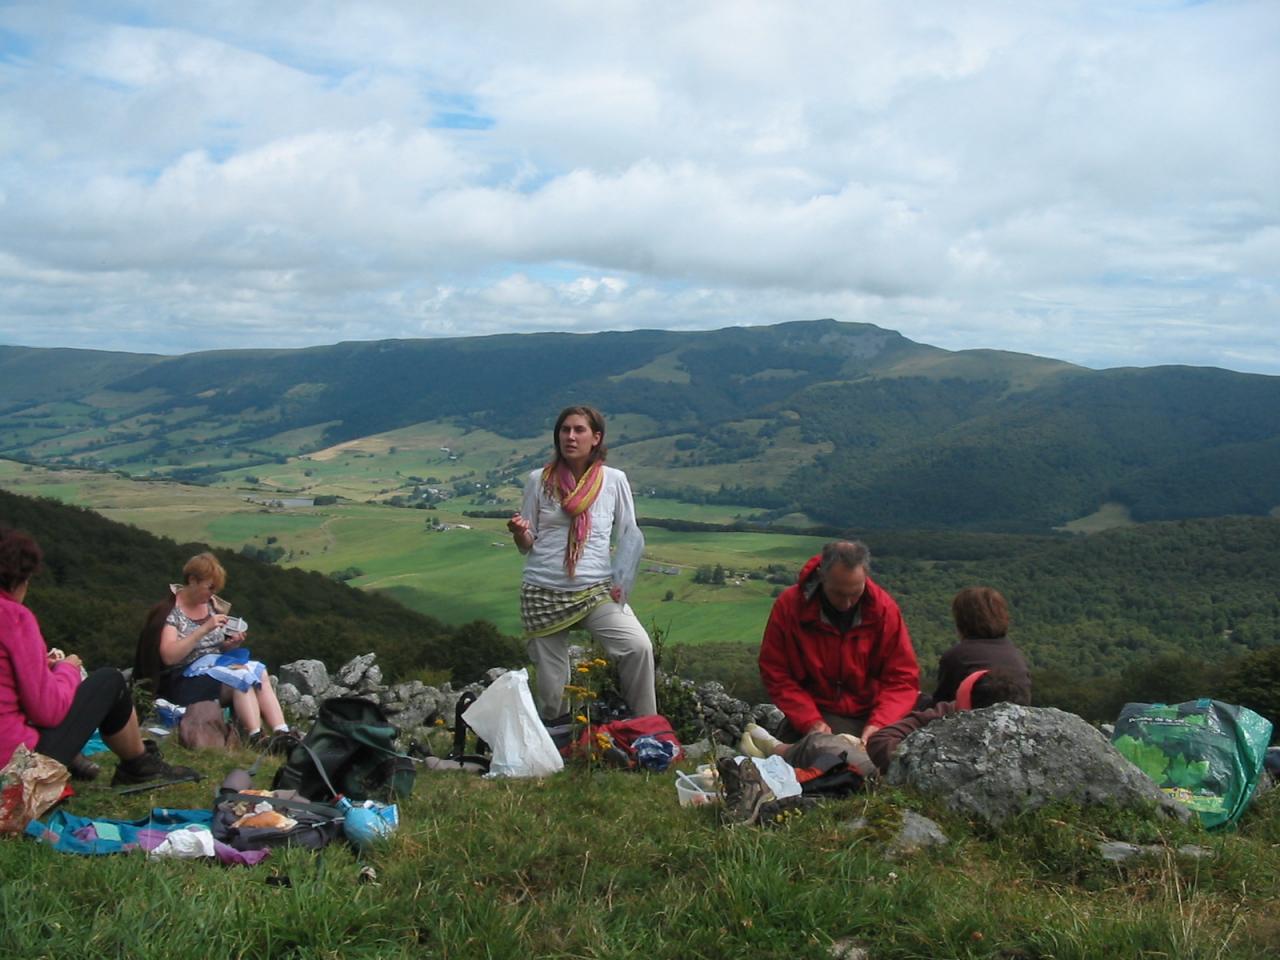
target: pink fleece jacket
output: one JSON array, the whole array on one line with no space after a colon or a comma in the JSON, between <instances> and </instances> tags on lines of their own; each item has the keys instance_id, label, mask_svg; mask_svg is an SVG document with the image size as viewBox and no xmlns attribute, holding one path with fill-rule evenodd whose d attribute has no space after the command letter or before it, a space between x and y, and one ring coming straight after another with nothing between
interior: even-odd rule
<instances>
[{"instance_id":1,"label":"pink fleece jacket","mask_svg":"<svg viewBox=\"0 0 1280 960\"><path fill-rule=\"evenodd\" d=\"M81 678L79 670L74 664L63 662L50 666L47 659L48 651L34 615L25 607L0 591L0 766L6 765L19 742L34 750L39 738L39 729L55 726L65 718Z\"/></svg>"}]
</instances>

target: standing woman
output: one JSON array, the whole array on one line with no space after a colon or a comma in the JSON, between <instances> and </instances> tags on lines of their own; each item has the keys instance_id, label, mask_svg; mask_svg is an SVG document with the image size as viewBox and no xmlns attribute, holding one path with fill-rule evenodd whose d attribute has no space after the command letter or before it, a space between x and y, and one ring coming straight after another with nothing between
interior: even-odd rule
<instances>
[{"instance_id":1,"label":"standing woman","mask_svg":"<svg viewBox=\"0 0 1280 960\"><path fill-rule=\"evenodd\" d=\"M231 707L251 746L264 746L275 752L286 749L292 736L269 676L265 672L245 690L225 683L207 673L193 673L188 668L207 655L228 652L243 643L246 633L230 633L227 628L229 605L215 594L225 586L226 572L212 552L194 555L183 568L184 583L170 586L172 598L153 607L140 636L135 665L135 679L150 679L155 694L183 707L203 700L216 700ZM277 736L265 739L262 728L264 721Z\"/></svg>"},{"instance_id":2,"label":"standing woman","mask_svg":"<svg viewBox=\"0 0 1280 960\"><path fill-rule=\"evenodd\" d=\"M569 681L568 633L571 627L583 627L617 664L624 699L635 717L657 713L652 642L626 601L634 582L645 542L637 525L629 483L623 471L606 466L605 423L602 414L588 406L571 406L559 413L553 433L555 454L543 468L532 472L527 481L521 510L507 524L516 546L527 557L522 581L521 611L529 655L537 668L536 699L540 715L548 721L564 713L564 688ZM616 533L618 546L611 556L610 545Z\"/></svg>"}]
</instances>

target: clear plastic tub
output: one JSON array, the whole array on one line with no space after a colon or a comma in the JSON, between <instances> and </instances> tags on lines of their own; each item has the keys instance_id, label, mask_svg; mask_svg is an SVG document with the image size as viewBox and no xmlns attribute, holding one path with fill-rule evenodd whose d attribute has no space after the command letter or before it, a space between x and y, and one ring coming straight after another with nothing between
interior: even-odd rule
<instances>
[{"instance_id":1,"label":"clear plastic tub","mask_svg":"<svg viewBox=\"0 0 1280 960\"><path fill-rule=\"evenodd\" d=\"M677 775L676 788L679 805L683 807L707 805L719 803L721 798L718 792L713 789L708 789L696 778L682 773Z\"/></svg>"}]
</instances>

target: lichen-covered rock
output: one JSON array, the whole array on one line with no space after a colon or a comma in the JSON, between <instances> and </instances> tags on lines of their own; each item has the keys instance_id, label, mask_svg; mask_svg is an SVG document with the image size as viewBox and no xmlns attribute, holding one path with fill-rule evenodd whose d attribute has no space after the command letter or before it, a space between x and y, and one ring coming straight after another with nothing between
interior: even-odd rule
<instances>
[{"instance_id":1,"label":"lichen-covered rock","mask_svg":"<svg viewBox=\"0 0 1280 960\"><path fill-rule=\"evenodd\" d=\"M298 690L299 694L320 697L327 696L331 681L325 664L318 660L299 660L281 666L277 672L278 678L282 683L290 684Z\"/></svg>"},{"instance_id":2,"label":"lichen-covered rock","mask_svg":"<svg viewBox=\"0 0 1280 960\"><path fill-rule=\"evenodd\" d=\"M309 721L314 719L318 713L319 705L315 697L308 694L303 694L292 705L289 712L295 721Z\"/></svg>"},{"instance_id":3,"label":"lichen-covered rock","mask_svg":"<svg viewBox=\"0 0 1280 960\"><path fill-rule=\"evenodd\" d=\"M350 689L356 689L367 672L374 664L377 656L373 653L369 653L362 656L357 656L339 669L336 676L336 682ZM380 682L381 677L380 670L378 677Z\"/></svg>"},{"instance_id":4,"label":"lichen-covered rock","mask_svg":"<svg viewBox=\"0 0 1280 960\"><path fill-rule=\"evenodd\" d=\"M902 810L900 822L894 836L885 844L885 855L888 860L899 860L929 847L944 845L951 842L936 822L911 810ZM841 825L845 830L860 833L868 829L869 823L866 817L859 817Z\"/></svg>"},{"instance_id":5,"label":"lichen-covered rock","mask_svg":"<svg viewBox=\"0 0 1280 960\"><path fill-rule=\"evenodd\" d=\"M1055 709L1002 704L988 708L958 713L929 724L909 736L896 753L885 777L890 784L909 786L942 800L951 809L996 825L1008 818L1060 799L1081 804L1108 804L1124 808L1155 808L1172 817L1187 820L1190 812L1167 797L1153 781L1116 751L1100 732L1077 716Z\"/></svg>"}]
</instances>

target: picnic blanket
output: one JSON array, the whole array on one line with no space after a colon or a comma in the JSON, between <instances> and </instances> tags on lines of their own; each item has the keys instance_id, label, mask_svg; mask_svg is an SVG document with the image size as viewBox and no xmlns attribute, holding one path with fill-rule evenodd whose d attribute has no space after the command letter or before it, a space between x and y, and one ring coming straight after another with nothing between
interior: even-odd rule
<instances>
[{"instance_id":1,"label":"picnic blanket","mask_svg":"<svg viewBox=\"0 0 1280 960\"><path fill-rule=\"evenodd\" d=\"M225 865L256 865L269 855L269 849L240 851L213 839L210 831L213 815L211 810L154 808L147 817L132 821L107 818L86 818L57 809L46 821L34 820L25 828L27 835L61 852L82 855L105 855L141 850L153 856L214 856ZM182 837L181 832L191 832L202 836Z\"/></svg>"}]
</instances>

